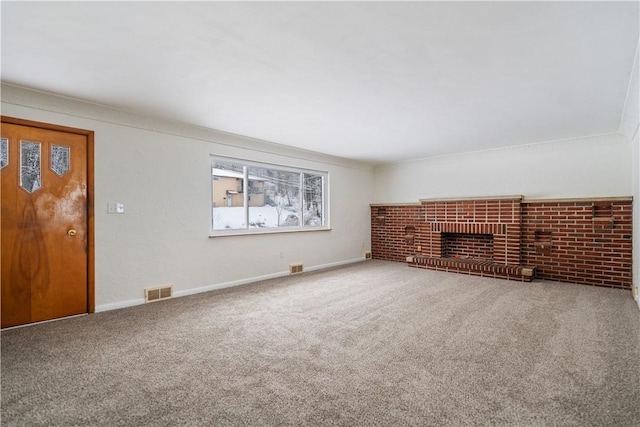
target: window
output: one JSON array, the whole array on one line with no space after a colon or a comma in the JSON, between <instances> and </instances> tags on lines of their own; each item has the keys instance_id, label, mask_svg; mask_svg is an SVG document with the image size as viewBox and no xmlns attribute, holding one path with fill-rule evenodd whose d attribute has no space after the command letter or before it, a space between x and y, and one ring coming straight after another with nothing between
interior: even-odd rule
<instances>
[{"instance_id":1,"label":"window","mask_svg":"<svg viewBox=\"0 0 640 427\"><path fill-rule=\"evenodd\" d=\"M212 209L212 235L218 235L328 229L327 212L327 188L328 172L298 169L268 164L216 157L211 159Z\"/></svg>"}]
</instances>

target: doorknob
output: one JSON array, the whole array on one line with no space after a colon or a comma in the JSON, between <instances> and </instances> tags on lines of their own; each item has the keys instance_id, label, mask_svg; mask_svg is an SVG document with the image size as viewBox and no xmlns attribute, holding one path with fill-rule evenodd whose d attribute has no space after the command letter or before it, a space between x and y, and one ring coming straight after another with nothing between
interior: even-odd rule
<instances>
[{"instance_id":1,"label":"doorknob","mask_svg":"<svg viewBox=\"0 0 640 427\"><path fill-rule=\"evenodd\" d=\"M74 236L76 235L76 231L75 229L71 229L67 232L68 236Z\"/></svg>"}]
</instances>

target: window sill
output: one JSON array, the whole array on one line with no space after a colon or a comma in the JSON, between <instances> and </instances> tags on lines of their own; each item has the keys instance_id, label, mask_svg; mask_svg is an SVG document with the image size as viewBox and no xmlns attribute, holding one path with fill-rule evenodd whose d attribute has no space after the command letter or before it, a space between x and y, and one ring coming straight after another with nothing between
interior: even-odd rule
<instances>
[{"instance_id":1,"label":"window sill","mask_svg":"<svg viewBox=\"0 0 640 427\"><path fill-rule=\"evenodd\" d=\"M314 232L331 231L331 228L297 228L295 229L278 229L260 230L256 229L242 230L236 230L222 231L210 232L209 237L210 238L237 236L257 235L268 234L298 233Z\"/></svg>"}]
</instances>

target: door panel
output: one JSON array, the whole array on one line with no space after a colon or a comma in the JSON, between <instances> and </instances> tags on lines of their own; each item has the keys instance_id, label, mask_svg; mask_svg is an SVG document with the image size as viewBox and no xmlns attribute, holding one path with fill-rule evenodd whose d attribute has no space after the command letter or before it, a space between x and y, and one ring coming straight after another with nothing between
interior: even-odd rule
<instances>
[{"instance_id":1,"label":"door panel","mask_svg":"<svg viewBox=\"0 0 640 427\"><path fill-rule=\"evenodd\" d=\"M87 197L88 175L87 155L88 145L87 135L77 134L16 124L2 123L2 138L8 139L8 160L1 172L2 219L1 224L2 302L2 327L12 326L84 313L89 311L88 298L88 247L89 223Z\"/></svg>"}]
</instances>

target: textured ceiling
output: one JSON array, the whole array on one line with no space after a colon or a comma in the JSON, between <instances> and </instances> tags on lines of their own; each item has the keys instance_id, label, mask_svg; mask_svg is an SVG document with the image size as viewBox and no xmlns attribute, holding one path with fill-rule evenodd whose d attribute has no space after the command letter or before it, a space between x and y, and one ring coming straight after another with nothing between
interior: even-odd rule
<instances>
[{"instance_id":1,"label":"textured ceiling","mask_svg":"<svg viewBox=\"0 0 640 427\"><path fill-rule=\"evenodd\" d=\"M607 133L618 131L639 36L639 2L104 2L2 2L2 81L10 83L310 150L377 163Z\"/></svg>"}]
</instances>

